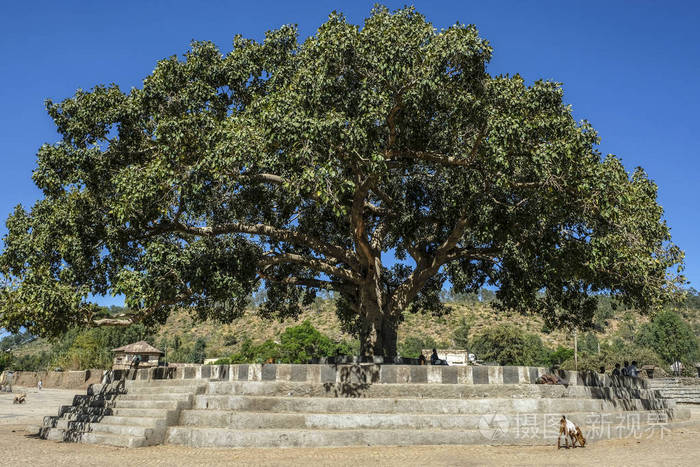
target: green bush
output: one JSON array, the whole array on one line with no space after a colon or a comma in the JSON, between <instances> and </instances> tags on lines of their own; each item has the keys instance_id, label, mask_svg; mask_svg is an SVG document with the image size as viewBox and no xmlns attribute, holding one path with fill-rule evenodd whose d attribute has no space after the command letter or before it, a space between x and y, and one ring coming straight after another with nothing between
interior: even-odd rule
<instances>
[{"instance_id":1,"label":"green bush","mask_svg":"<svg viewBox=\"0 0 700 467\"><path fill-rule=\"evenodd\" d=\"M560 345L554 350L550 352L548 359L548 366L557 365L562 365L567 359L573 358L574 354L574 349L565 347Z\"/></svg>"},{"instance_id":2,"label":"green bush","mask_svg":"<svg viewBox=\"0 0 700 467\"><path fill-rule=\"evenodd\" d=\"M251 339L244 340L239 350L230 357L230 363L263 363L270 360L281 363L307 363L310 359L340 355L348 355L353 353L355 347L359 348L357 341L336 343L321 333L307 320L297 326L287 328L280 337L280 344L269 340L255 346Z\"/></svg>"},{"instance_id":3,"label":"green bush","mask_svg":"<svg viewBox=\"0 0 700 467\"><path fill-rule=\"evenodd\" d=\"M613 345L601 344L601 350L600 354L580 354L578 360L578 370L597 371L602 365L605 369L606 373L610 373L614 367L615 363L620 363L621 367L625 360L629 362L637 361L637 368L640 369L645 365L654 365L667 369L667 366L656 352L649 348L631 344L626 344L620 345L619 342ZM562 363L561 368L569 370L575 370L575 362L573 356Z\"/></svg>"},{"instance_id":4,"label":"green bush","mask_svg":"<svg viewBox=\"0 0 700 467\"><path fill-rule=\"evenodd\" d=\"M423 340L421 338L414 336L409 336L403 340L399 342L398 348L398 352L401 356L409 358L417 358L419 357L424 346Z\"/></svg>"},{"instance_id":5,"label":"green bush","mask_svg":"<svg viewBox=\"0 0 700 467\"><path fill-rule=\"evenodd\" d=\"M430 336L425 337L409 336L404 340L399 342L397 349L400 356L410 358L418 358L420 355L423 349L442 348L446 348L451 345L442 342L439 344Z\"/></svg>"},{"instance_id":6,"label":"green bush","mask_svg":"<svg viewBox=\"0 0 700 467\"><path fill-rule=\"evenodd\" d=\"M508 324L499 324L485 329L473 339L472 348L478 359L487 362L495 362L501 365L542 365L548 363L549 351L537 335L526 333L514 325Z\"/></svg>"},{"instance_id":7,"label":"green bush","mask_svg":"<svg viewBox=\"0 0 700 467\"><path fill-rule=\"evenodd\" d=\"M228 365L233 363L229 357L224 357L226 358L220 358L213 362L208 364L217 365Z\"/></svg>"},{"instance_id":8,"label":"green bush","mask_svg":"<svg viewBox=\"0 0 700 467\"><path fill-rule=\"evenodd\" d=\"M339 349L337 344L314 328L310 322L307 320L297 326L287 328L281 336L280 351L282 361L288 363L305 363L312 358L326 357L337 355Z\"/></svg>"}]
</instances>

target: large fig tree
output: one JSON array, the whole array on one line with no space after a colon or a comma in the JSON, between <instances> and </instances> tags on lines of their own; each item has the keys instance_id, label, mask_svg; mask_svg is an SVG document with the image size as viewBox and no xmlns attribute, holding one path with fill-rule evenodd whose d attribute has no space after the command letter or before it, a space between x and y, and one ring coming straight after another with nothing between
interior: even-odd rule
<instances>
[{"instance_id":1,"label":"large fig tree","mask_svg":"<svg viewBox=\"0 0 700 467\"><path fill-rule=\"evenodd\" d=\"M28 212L19 206L9 218L0 267L5 282L0 300L0 325L15 330L24 325L33 333L52 336L74 325L116 325L163 322L173 308L187 308L200 318L229 322L241 314L251 293L264 287L267 296L260 312L271 317L294 314L320 290L333 291L341 321L359 336L363 354L395 355L398 324L406 311L440 312L439 292L447 282L459 292L473 291L485 285L495 286L501 307L542 314L550 323L582 326L590 322L599 292L611 293L644 311L668 301L681 277L682 252L672 244L654 186L641 169L628 175L618 158L597 152L598 135L588 123L575 121L558 84L541 80L529 86L518 76L489 77L485 69L493 51L473 26L458 24L439 32L411 7L393 12L377 7L360 28L334 12L313 36L299 43L294 26L268 32L262 43L236 36L231 53L223 54L210 42L195 42L185 56L161 60L139 88L124 92L115 85L99 86L47 107L62 138L40 148L33 179L44 195ZM115 317L100 316L91 297L120 293L133 313Z\"/></svg>"}]
</instances>

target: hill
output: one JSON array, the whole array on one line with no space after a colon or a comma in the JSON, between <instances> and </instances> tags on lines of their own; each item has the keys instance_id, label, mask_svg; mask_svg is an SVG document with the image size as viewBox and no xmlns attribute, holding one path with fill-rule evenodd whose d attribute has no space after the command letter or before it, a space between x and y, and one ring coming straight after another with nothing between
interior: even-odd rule
<instances>
[{"instance_id":1,"label":"hill","mask_svg":"<svg viewBox=\"0 0 700 467\"><path fill-rule=\"evenodd\" d=\"M193 359L227 357L240 350L247 340L250 344L260 344L266 341L278 341L284 330L308 320L315 328L335 342L344 342L357 353L358 344L351 336L343 332L335 313L333 300L319 298L294 319L275 321L261 318L256 307L249 307L243 316L229 324L210 322L196 322L185 310L172 313L165 324L153 330L141 327L82 330L71 331L60 340L5 338L1 342L15 342L12 352L17 364L27 369L61 366L67 369L85 366L109 366L111 348L143 337L166 352L168 361L194 361ZM399 329L399 352L404 355L425 347L460 348L455 331L461 329L470 343L487 329L504 324L515 325L519 334L535 336L551 351L560 348L573 349L573 334L565 330L550 330L541 318L499 310L487 299L470 297L451 297L445 302L450 312L441 316L420 313L406 313ZM638 331L650 319L632 310L615 310L608 301L603 299L595 318L595 329L579 333L579 350L595 354L597 345L606 346L631 344ZM691 327L697 337L700 330L700 301L694 292L686 305L676 310Z\"/></svg>"}]
</instances>

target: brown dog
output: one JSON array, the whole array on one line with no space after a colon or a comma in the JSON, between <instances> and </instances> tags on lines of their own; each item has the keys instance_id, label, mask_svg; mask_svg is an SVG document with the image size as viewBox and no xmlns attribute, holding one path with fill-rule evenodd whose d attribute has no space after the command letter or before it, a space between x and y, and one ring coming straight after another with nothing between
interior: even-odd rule
<instances>
[{"instance_id":1,"label":"brown dog","mask_svg":"<svg viewBox=\"0 0 700 467\"><path fill-rule=\"evenodd\" d=\"M24 393L16 395L13 401L14 404L21 404L25 402L26 397L26 393Z\"/></svg>"},{"instance_id":2,"label":"brown dog","mask_svg":"<svg viewBox=\"0 0 700 467\"><path fill-rule=\"evenodd\" d=\"M577 441L580 447L585 447L586 440L583 435L579 427L569 420L567 420L564 415L560 421L560 427L558 441L557 445L559 450L560 446L560 442L562 435L564 435L565 443L566 448L569 449L569 439L571 439L572 447L575 448Z\"/></svg>"}]
</instances>

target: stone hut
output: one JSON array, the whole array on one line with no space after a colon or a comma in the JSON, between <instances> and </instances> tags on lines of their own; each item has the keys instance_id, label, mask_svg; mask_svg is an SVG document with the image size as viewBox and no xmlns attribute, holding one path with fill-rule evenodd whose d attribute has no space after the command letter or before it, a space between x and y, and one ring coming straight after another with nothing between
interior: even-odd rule
<instances>
[{"instance_id":1,"label":"stone hut","mask_svg":"<svg viewBox=\"0 0 700 467\"><path fill-rule=\"evenodd\" d=\"M158 366L159 358L165 353L148 344L145 340L137 342L111 350L114 352L113 369L127 369L131 368L135 357L139 356L139 367L149 367Z\"/></svg>"}]
</instances>

